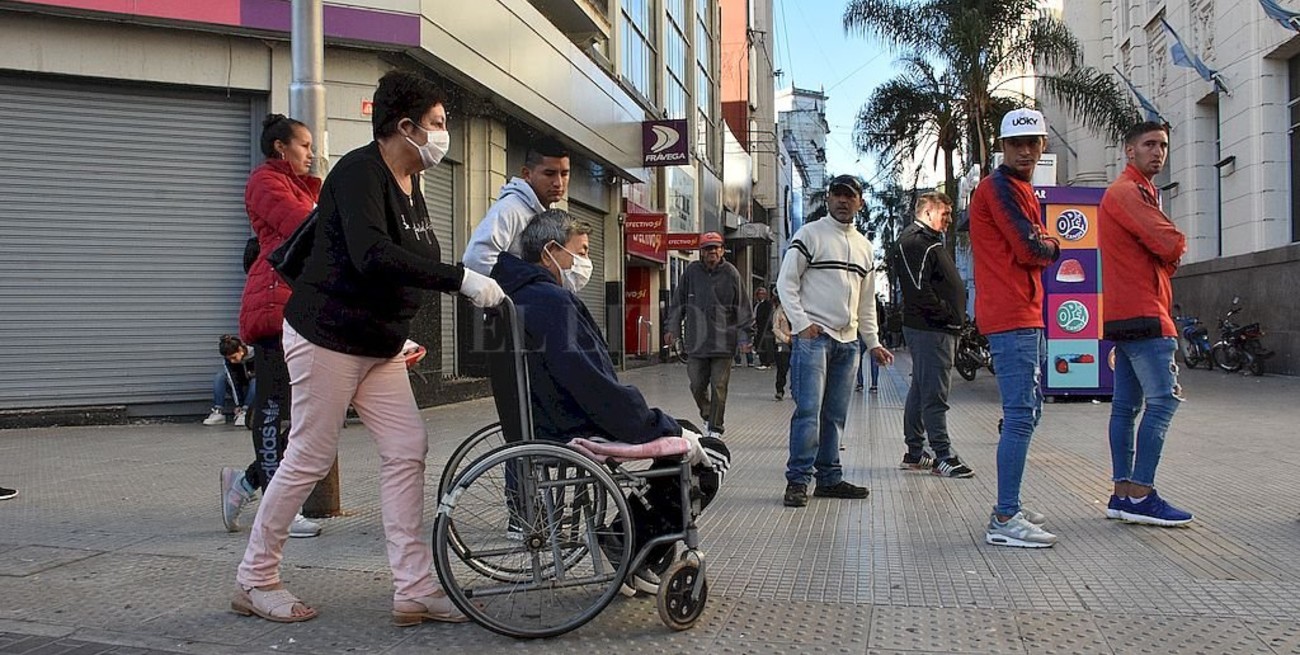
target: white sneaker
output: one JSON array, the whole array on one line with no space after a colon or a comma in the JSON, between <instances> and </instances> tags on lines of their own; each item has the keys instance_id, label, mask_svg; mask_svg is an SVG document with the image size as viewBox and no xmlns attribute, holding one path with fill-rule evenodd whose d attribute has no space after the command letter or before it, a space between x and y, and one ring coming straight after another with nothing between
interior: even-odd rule
<instances>
[{"instance_id":1,"label":"white sneaker","mask_svg":"<svg viewBox=\"0 0 1300 655\"><path fill-rule=\"evenodd\" d=\"M236 410L234 421L234 425L238 427L246 427L246 411L243 407Z\"/></svg>"},{"instance_id":2,"label":"white sneaker","mask_svg":"<svg viewBox=\"0 0 1300 655\"><path fill-rule=\"evenodd\" d=\"M211 412L202 422L205 426L224 425L226 422L226 417L221 408L214 407Z\"/></svg>"},{"instance_id":3,"label":"white sneaker","mask_svg":"<svg viewBox=\"0 0 1300 655\"><path fill-rule=\"evenodd\" d=\"M319 524L307 519L301 514L297 514L294 519L290 527L289 536L295 538L310 538L318 536L322 530Z\"/></svg>"},{"instance_id":4,"label":"white sneaker","mask_svg":"<svg viewBox=\"0 0 1300 655\"><path fill-rule=\"evenodd\" d=\"M239 530L238 517L243 510L252 500L253 494L246 490L244 472L231 467L223 467L220 473L220 485L222 497L222 503L223 523L228 532L235 532Z\"/></svg>"},{"instance_id":5,"label":"white sneaker","mask_svg":"<svg viewBox=\"0 0 1300 655\"><path fill-rule=\"evenodd\" d=\"M1021 512L1028 521L1040 526L1044 525L1049 518L1044 514L1022 507Z\"/></svg>"},{"instance_id":6,"label":"white sneaker","mask_svg":"<svg viewBox=\"0 0 1300 655\"><path fill-rule=\"evenodd\" d=\"M1028 548L1045 548L1053 546L1057 541L1056 535L1046 531L1042 527L1027 520L1023 512L1019 512L1004 523L998 522L996 515L991 515L989 521L986 534L986 544L995 545Z\"/></svg>"}]
</instances>

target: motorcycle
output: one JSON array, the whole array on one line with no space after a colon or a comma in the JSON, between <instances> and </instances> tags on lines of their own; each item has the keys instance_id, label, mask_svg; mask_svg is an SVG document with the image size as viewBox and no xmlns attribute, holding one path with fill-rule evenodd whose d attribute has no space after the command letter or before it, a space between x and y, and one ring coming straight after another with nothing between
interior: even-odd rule
<instances>
[{"instance_id":1,"label":"motorcycle","mask_svg":"<svg viewBox=\"0 0 1300 655\"><path fill-rule=\"evenodd\" d=\"M1208 330L1199 318L1192 316L1181 315L1181 305L1174 304L1175 314L1174 319L1183 340L1183 358L1187 367L1193 369L1203 362L1212 370L1214 366L1210 358L1211 345L1208 336Z\"/></svg>"},{"instance_id":2,"label":"motorcycle","mask_svg":"<svg viewBox=\"0 0 1300 655\"><path fill-rule=\"evenodd\" d=\"M1263 361L1275 353L1263 347L1260 340L1265 334L1258 322L1240 326L1231 318L1243 309L1239 304L1239 298L1233 298L1233 307L1219 321L1220 338L1210 349L1210 359L1213 365L1227 372L1236 372L1244 369L1254 376L1263 375Z\"/></svg>"},{"instance_id":3,"label":"motorcycle","mask_svg":"<svg viewBox=\"0 0 1300 655\"><path fill-rule=\"evenodd\" d=\"M967 321L963 326L959 336L955 355L954 366L961 377L968 381L974 380L980 368L987 367L991 374L996 375L987 338L979 332L974 323Z\"/></svg>"}]
</instances>

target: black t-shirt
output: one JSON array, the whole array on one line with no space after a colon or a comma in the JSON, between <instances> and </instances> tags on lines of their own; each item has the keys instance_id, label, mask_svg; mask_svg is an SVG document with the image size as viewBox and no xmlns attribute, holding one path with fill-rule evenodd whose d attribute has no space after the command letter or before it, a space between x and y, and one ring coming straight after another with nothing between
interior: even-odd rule
<instances>
[{"instance_id":1,"label":"black t-shirt","mask_svg":"<svg viewBox=\"0 0 1300 655\"><path fill-rule=\"evenodd\" d=\"M314 246L285 310L285 318L295 331L312 343L338 352L369 357L390 357L397 354L410 333L410 322L420 307L426 289L450 292L458 291L464 274L462 266L441 263L439 246L417 180L413 175L411 197L405 195L382 158L376 141L345 155L334 167L323 184L319 202L320 216Z\"/></svg>"}]
</instances>

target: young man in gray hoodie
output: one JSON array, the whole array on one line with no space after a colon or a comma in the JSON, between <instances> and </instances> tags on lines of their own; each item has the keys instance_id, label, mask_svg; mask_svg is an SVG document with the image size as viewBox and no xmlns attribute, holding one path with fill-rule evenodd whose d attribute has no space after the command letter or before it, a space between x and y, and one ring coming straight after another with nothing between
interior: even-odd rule
<instances>
[{"instance_id":1,"label":"young man in gray hoodie","mask_svg":"<svg viewBox=\"0 0 1300 655\"><path fill-rule=\"evenodd\" d=\"M463 258L463 266L484 275L489 275L501 252L510 252L516 256L520 255L518 238L530 221L566 195L570 172L569 153L563 144L550 137L542 137L530 144L519 177L514 177L502 187L498 197L474 231L467 245Z\"/></svg>"}]
</instances>

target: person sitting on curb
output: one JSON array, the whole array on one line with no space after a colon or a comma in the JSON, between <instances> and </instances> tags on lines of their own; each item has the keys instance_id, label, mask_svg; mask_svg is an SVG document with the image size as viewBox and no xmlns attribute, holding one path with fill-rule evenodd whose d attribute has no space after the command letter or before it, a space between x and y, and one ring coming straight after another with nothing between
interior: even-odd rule
<instances>
[{"instance_id":1,"label":"person sitting on curb","mask_svg":"<svg viewBox=\"0 0 1300 655\"><path fill-rule=\"evenodd\" d=\"M248 403L256 388L255 376L254 347L245 344L238 336L226 334L219 338L219 351L224 360L222 368L214 377L213 388L213 405L209 415L202 422L209 426L226 424L225 406L229 398L234 407L234 421L236 426L245 428Z\"/></svg>"}]
</instances>

